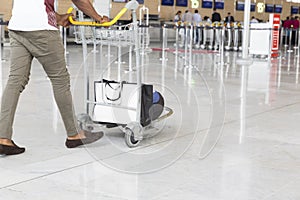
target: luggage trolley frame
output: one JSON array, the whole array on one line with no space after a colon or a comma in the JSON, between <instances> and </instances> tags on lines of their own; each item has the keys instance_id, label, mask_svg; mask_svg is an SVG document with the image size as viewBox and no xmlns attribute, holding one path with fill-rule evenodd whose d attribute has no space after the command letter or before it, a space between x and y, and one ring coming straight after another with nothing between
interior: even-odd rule
<instances>
[{"instance_id":1,"label":"luggage trolley frame","mask_svg":"<svg viewBox=\"0 0 300 200\"><path fill-rule=\"evenodd\" d=\"M87 73L87 69L85 69L85 81L87 87L85 93L86 98L85 101L87 115L89 116L89 106L90 104L94 105L94 109L98 105L104 106L112 108L118 108L127 109L128 112L135 111L135 120L129 121L126 123L122 122L105 120L104 124L110 125L114 124L122 128L122 130L125 134L125 141L128 147L136 147L145 136L145 130L151 128L151 124L162 120L168 117L173 114L173 110L165 106L163 108L163 113L161 116L145 126L143 126L141 122L142 104L142 89L144 84L142 84L142 71L140 63L140 43L138 31L138 25L136 11L139 5L136 0L130 0L125 6L117 15L114 19L109 22L102 23L81 21L75 21L71 16L69 19L72 24L77 26L104 27L110 27L116 23L119 18L127 12L127 10L130 10L132 14L132 28L127 31L131 34L126 33L127 30L123 30L125 37L121 34L120 27L108 29L99 29L100 37L95 34L95 41L100 44L105 43L112 43L116 42L116 45L122 45L127 44L135 46L136 66L136 83L129 83L129 85L135 84L137 89L135 95L137 108L128 107L121 105L114 105L110 103L96 101L96 91L95 94L95 101L89 100L89 74ZM71 6L68 11L69 14L74 10ZM125 82L118 81L120 85ZM111 37L106 37L108 33ZM83 40L82 45L84 45L85 40ZM90 121L85 119L83 121ZM101 123L103 122L95 121ZM83 29L79 29L82 31ZM86 68L87 66L83 67Z\"/></svg>"}]
</instances>

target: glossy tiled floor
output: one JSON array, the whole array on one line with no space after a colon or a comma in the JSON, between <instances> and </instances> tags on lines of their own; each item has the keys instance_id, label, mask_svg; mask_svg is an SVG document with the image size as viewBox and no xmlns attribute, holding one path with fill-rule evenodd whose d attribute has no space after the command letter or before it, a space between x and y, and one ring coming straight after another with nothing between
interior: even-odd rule
<instances>
[{"instance_id":1,"label":"glossy tiled floor","mask_svg":"<svg viewBox=\"0 0 300 200\"><path fill-rule=\"evenodd\" d=\"M285 54L282 60L272 60L271 64L265 60L255 59L251 66L238 66L235 61L240 57L239 53L225 52L225 65L216 64L220 58L216 52L197 52L193 54L192 63L183 60L183 55L178 55L168 52L165 56L166 60L161 60L162 54L159 50L142 55L143 77L145 82L154 84L155 88L164 94L166 105L174 110L174 114L166 120L153 125L149 132L157 136L142 141L138 148L130 149L125 145L123 133L118 129L106 129L100 126L94 128L105 130L105 136L101 141L81 148L69 150L64 147L65 135L64 128L52 96L50 83L37 61L33 62L31 81L21 97L14 125L14 141L27 148L25 154L10 157L0 156L0 199L13 200L17 199L28 200L38 199L109 200L234 200L242 200L295 200L300 199L299 185L300 181L300 129L299 125L300 107L299 60L292 54ZM102 52L89 53L87 65L90 71L91 82L101 77L134 81L135 71L128 72L128 53L123 49L122 62L116 63L116 49L113 47L110 55L104 46ZM80 46L70 45L67 50L68 67L72 78L72 89L77 113L84 113L84 87L82 55ZM1 92L7 79L9 63L9 49L5 46L1 71ZM118 66L121 72L118 76Z\"/></svg>"}]
</instances>

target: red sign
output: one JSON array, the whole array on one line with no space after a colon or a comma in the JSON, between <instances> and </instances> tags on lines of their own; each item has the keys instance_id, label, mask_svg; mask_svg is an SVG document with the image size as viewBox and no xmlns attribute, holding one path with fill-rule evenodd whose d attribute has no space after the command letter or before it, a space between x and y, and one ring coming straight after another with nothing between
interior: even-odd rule
<instances>
[{"instance_id":1,"label":"red sign","mask_svg":"<svg viewBox=\"0 0 300 200\"><path fill-rule=\"evenodd\" d=\"M272 25L272 41L271 57L278 57L279 55L279 48L280 30L280 14L270 14L270 20L269 20Z\"/></svg>"}]
</instances>

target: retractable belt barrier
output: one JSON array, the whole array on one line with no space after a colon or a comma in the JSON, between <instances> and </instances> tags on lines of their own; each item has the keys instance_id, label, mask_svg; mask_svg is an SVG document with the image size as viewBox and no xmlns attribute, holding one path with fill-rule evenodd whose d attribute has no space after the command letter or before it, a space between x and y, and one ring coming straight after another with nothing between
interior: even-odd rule
<instances>
[{"instance_id":1,"label":"retractable belt barrier","mask_svg":"<svg viewBox=\"0 0 300 200\"><path fill-rule=\"evenodd\" d=\"M161 24L149 25L152 31L156 28L159 28L162 33L159 41L162 45L161 50L173 52L176 54L181 53L185 59L186 63L190 63L191 53L206 53L202 51L206 49L208 53L216 53L221 54L221 59L225 51L241 51L242 47L243 33L244 29L241 23L233 23L229 24L221 23L201 23L194 27L193 24L181 23L167 23L165 24ZM261 51L259 52L250 53L250 40L249 43L249 54L254 56L257 55L263 57L265 54L268 58L275 57L283 57L283 46L287 49L295 52L295 55L300 55L300 42L299 38L300 34L299 29L288 30L272 28L257 28L253 26L249 31L265 31L269 35L266 40L267 40L266 53L260 54ZM278 50L274 51L276 41L280 41L277 45ZM175 42L175 50L170 44L171 42ZM162 53L162 59L167 59L164 53ZM282 34L281 32L289 32L289 35ZM225 63L222 58L219 63ZM274 35L276 31L276 35Z\"/></svg>"},{"instance_id":2,"label":"retractable belt barrier","mask_svg":"<svg viewBox=\"0 0 300 200\"><path fill-rule=\"evenodd\" d=\"M179 48L186 50L186 44L190 49L190 40L192 40L192 48L195 50L199 49L204 50L210 50L219 51L222 43L225 51L241 51L242 49L243 27L241 23L233 23L229 24L216 22L218 23L201 23L195 26L191 24L186 23L182 23L168 24L161 26L152 26L150 23L150 27L157 27L165 29L170 29L166 32L171 35L172 30L175 31L175 46ZM300 40L300 29L288 29L282 28L278 29L270 28L250 28L250 31L262 30L266 31L270 31L271 36L273 31L279 31L279 52L283 51L288 52L295 52L295 54L299 54ZM162 43L164 43L163 39L167 38L169 42L172 41L172 37L168 37L162 38ZM224 31L224 37L222 37L222 31ZM270 35L270 41L272 38ZM192 34L189 32L192 31Z\"/></svg>"},{"instance_id":3,"label":"retractable belt barrier","mask_svg":"<svg viewBox=\"0 0 300 200\"><path fill-rule=\"evenodd\" d=\"M189 33L192 27L193 31L192 37L194 48L196 49L219 50L221 42L225 42L224 43L225 50L233 50L237 51L241 49L242 33L242 27L240 23L227 24L219 22L213 23L200 23L194 26L194 25L183 23L179 23L175 24L175 28L179 29L179 33L180 37L178 38L180 41L179 43L180 47L183 47L186 39L190 40L191 33ZM225 38L222 39L225 41L221 41L222 30L226 31L225 32Z\"/></svg>"},{"instance_id":4,"label":"retractable belt barrier","mask_svg":"<svg viewBox=\"0 0 300 200\"><path fill-rule=\"evenodd\" d=\"M194 24L181 22L171 23L165 23L151 24L148 20L146 24L139 23L140 35L142 35L142 43L141 47L148 47L149 44L157 35L152 36L153 32L151 29L159 28L159 37L158 41L164 44L164 49L169 48L166 46L167 42L174 41L178 48L184 48L186 51L186 45L192 45L192 49L197 50L197 49L219 51L221 44L222 44L225 51L242 51L243 26L242 23L236 22L232 23L216 22L212 23L206 22L202 22L198 24ZM290 29L282 28L280 30L279 47L279 51L299 53L299 46L300 42L299 38L300 34L300 29L288 28ZM92 26L110 26L116 22L120 16L126 12L127 8L123 8L119 14L112 21L101 24L94 22L71 22L77 25ZM224 31L224 37L222 37L222 31ZM258 30L256 29L250 28L250 30ZM95 42L92 38L90 42ZM267 30L275 30L271 28ZM72 10L68 11L72 13Z\"/></svg>"},{"instance_id":5,"label":"retractable belt barrier","mask_svg":"<svg viewBox=\"0 0 300 200\"><path fill-rule=\"evenodd\" d=\"M290 53L294 52L295 54L299 55L300 39L299 40L300 33L300 29L290 28L286 28L282 27L280 33L281 33L280 42L280 46L284 53Z\"/></svg>"}]
</instances>

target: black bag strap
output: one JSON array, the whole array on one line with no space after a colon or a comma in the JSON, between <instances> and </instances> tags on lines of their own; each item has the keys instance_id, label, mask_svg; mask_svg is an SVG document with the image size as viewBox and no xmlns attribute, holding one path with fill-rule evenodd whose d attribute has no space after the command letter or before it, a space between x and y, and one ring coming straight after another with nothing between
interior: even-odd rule
<instances>
[{"instance_id":1,"label":"black bag strap","mask_svg":"<svg viewBox=\"0 0 300 200\"><path fill-rule=\"evenodd\" d=\"M107 92L104 92L105 94L106 99L110 101L119 101L117 100L121 99L122 86L122 82L117 82L113 81L103 80L104 83L105 81L104 87L106 90L106 87L110 87L112 89L116 91L117 90L119 90L119 93L117 97L112 99L113 98L108 97L106 93ZM118 87L114 87L110 84L112 83L117 83L118 85Z\"/></svg>"}]
</instances>

